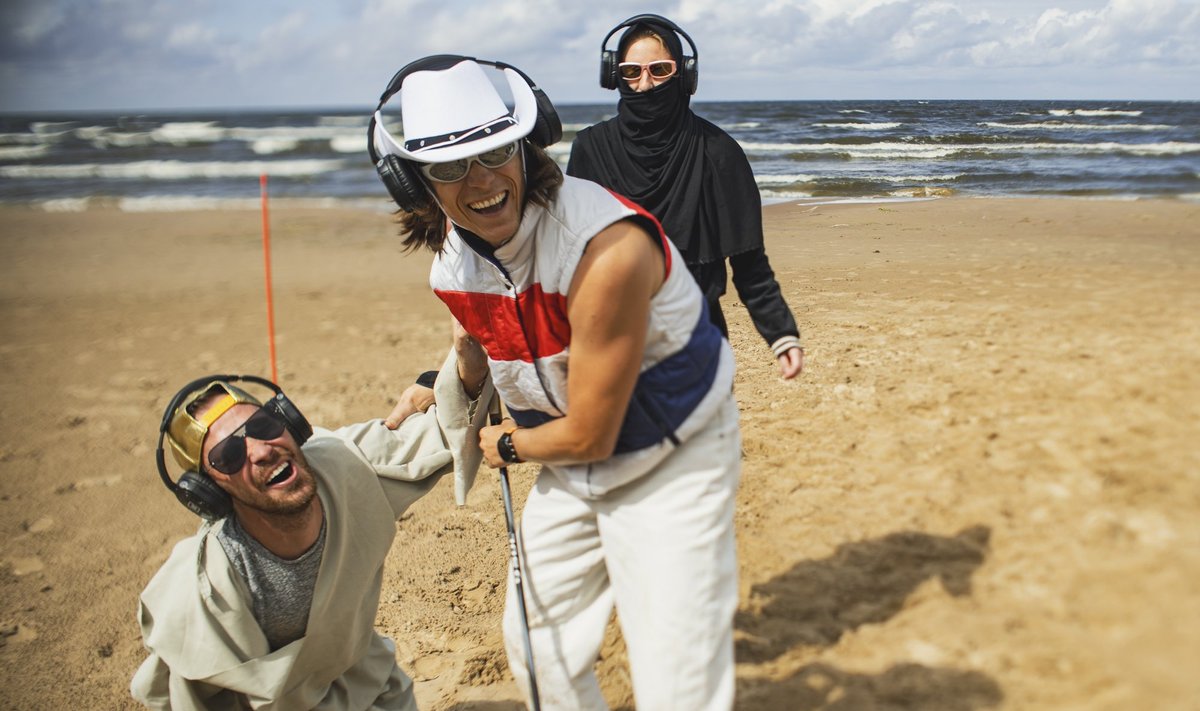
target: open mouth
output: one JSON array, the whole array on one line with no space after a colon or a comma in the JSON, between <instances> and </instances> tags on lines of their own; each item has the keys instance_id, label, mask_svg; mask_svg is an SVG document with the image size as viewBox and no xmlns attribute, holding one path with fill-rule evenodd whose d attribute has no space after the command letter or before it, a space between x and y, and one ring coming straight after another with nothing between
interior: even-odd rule
<instances>
[{"instance_id":1,"label":"open mouth","mask_svg":"<svg viewBox=\"0 0 1200 711\"><path fill-rule=\"evenodd\" d=\"M267 488L279 486L288 482L293 476L295 472L294 467L290 461L286 461L278 465L267 482Z\"/></svg>"},{"instance_id":2,"label":"open mouth","mask_svg":"<svg viewBox=\"0 0 1200 711\"><path fill-rule=\"evenodd\" d=\"M505 191L490 198L476 202L467 205L472 210L483 215L490 215L502 211L508 199L508 191Z\"/></svg>"}]
</instances>

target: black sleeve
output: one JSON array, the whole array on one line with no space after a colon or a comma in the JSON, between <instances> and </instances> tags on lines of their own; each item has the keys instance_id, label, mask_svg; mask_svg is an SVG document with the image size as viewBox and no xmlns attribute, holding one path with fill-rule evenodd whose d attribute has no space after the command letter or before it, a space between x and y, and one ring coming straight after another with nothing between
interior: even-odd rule
<instances>
[{"instance_id":1,"label":"black sleeve","mask_svg":"<svg viewBox=\"0 0 1200 711\"><path fill-rule=\"evenodd\" d=\"M769 346L785 336L799 337L799 331L792 313L783 297L780 286L776 279L764 248L758 248L734 255L729 258L733 283L740 299L746 307L756 329Z\"/></svg>"}]
</instances>

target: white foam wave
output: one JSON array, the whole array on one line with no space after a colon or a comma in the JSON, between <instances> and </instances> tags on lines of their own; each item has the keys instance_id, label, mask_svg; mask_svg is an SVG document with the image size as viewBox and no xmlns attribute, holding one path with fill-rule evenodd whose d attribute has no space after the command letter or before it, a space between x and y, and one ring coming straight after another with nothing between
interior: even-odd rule
<instances>
[{"instance_id":1,"label":"white foam wave","mask_svg":"<svg viewBox=\"0 0 1200 711\"><path fill-rule=\"evenodd\" d=\"M59 198L44 201L40 203L40 208L47 212L82 212L87 210L89 205L89 198Z\"/></svg>"},{"instance_id":2,"label":"white foam wave","mask_svg":"<svg viewBox=\"0 0 1200 711\"><path fill-rule=\"evenodd\" d=\"M1144 112L1140 110L1087 109L1050 109L1049 114L1057 116L1068 116L1072 115L1085 116L1141 116Z\"/></svg>"},{"instance_id":3,"label":"white foam wave","mask_svg":"<svg viewBox=\"0 0 1200 711\"><path fill-rule=\"evenodd\" d=\"M259 139L251 142L251 148L254 153L258 155L268 155L286 152L293 150L299 145L299 141L293 138L271 137Z\"/></svg>"},{"instance_id":4,"label":"white foam wave","mask_svg":"<svg viewBox=\"0 0 1200 711\"><path fill-rule=\"evenodd\" d=\"M47 142L41 137L30 133L0 133L0 145L39 145Z\"/></svg>"},{"instance_id":5,"label":"white foam wave","mask_svg":"<svg viewBox=\"0 0 1200 711\"><path fill-rule=\"evenodd\" d=\"M758 128L762 125L761 122L755 121L751 121L745 122L723 123L718 125L726 131L743 130L750 130Z\"/></svg>"},{"instance_id":6,"label":"white foam wave","mask_svg":"<svg viewBox=\"0 0 1200 711\"><path fill-rule=\"evenodd\" d=\"M776 175L755 175L756 182L760 188L765 187L784 185L789 185L812 182L818 179L818 176L810 174L780 174Z\"/></svg>"},{"instance_id":7,"label":"white foam wave","mask_svg":"<svg viewBox=\"0 0 1200 711\"><path fill-rule=\"evenodd\" d=\"M361 133L365 136L365 128L360 131L345 127L329 126L276 126L272 127L239 127L227 129L222 137L242 141L253 142L265 139L289 139L299 141L325 141L342 136L355 135Z\"/></svg>"},{"instance_id":8,"label":"white foam wave","mask_svg":"<svg viewBox=\"0 0 1200 711\"><path fill-rule=\"evenodd\" d=\"M1175 130L1178 126L1155 124L1096 124L1052 121L1051 122L1017 123L989 122L982 122L978 125L993 128L1019 130L1031 129L1046 130L1073 130L1096 131L1164 131Z\"/></svg>"},{"instance_id":9,"label":"white foam wave","mask_svg":"<svg viewBox=\"0 0 1200 711\"><path fill-rule=\"evenodd\" d=\"M72 121L59 122L39 121L30 123L30 131L35 134L42 135L61 135L69 131L76 126L76 122Z\"/></svg>"},{"instance_id":10,"label":"white foam wave","mask_svg":"<svg viewBox=\"0 0 1200 711\"><path fill-rule=\"evenodd\" d=\"M865 114L869 113L868 111L859 109L846 109L842 110L839 110L838 113L845 114Z\"/></svg>"},{"instance_id":11,"label":"white foam wave","mask_svg":"<svg viewBox=\"0 0 1200 711\"><path fill-rule=\"evenodd\" d=\"M747 153L819 153L833 155L845 155L854 158L918 158L923 159L947 157L968 150L967 146L949 146L930 144L912 144L897 142L884 142L864 144L829 144L767 143L744 142L740 144ZM979 144L980 149L989 149L992 147Z\"/></svg>"},{"instance_id":12,"label":"white foam wave","mask_svg":"<svg viewBox=\"0 0 1200 711\"><path fill-rule=\"evenodd\" d=\"M930 144L912 144L897 142L884 142L861 144L814 144L739 142L745 152L753 154L810 153L848 156L852 158L895 159L927 159L948 157L968 153L992 154L1027 153L1091 154L1116 152L1146 156L1164 156L1200 153L1200 143L1188 142L1168 142L1141 144L1111 142L1087 143L956 144L952 145Z\"/></svg>"},{"instance_id":13,"label":"white foam wave","mask_svg":"<svg viewBox=\"0 0 1200 711\"><path fill-rule=\"evenodd\" d=\"M199 121L195 122L168 122L150 132L151 137L156 141L176 145L185 145L191 143L198 143L215 142L224 138L226 130L218 126L215 121Z\"/></svg>"},{"instance_id":14,"label":"white foam wave","mask_svg":"<svg viewBox=\"0 0 1200 711\"><path fill-rule=\"evenodd\" d=\"M871 176L864 178L867 180L892 183L911 183L940 182L952 181L962 176L961 172L952 174L932 175L892 176Z\"/></svg>"},{"instance_id":15,"label":"white foam wave","mask_svg":"<svg viewBox=\"0 0 1200 711\"><path fill-rule=\"evenodd\" d=\"M367 150L367 138L364 131L351 135L342 135L336 136L330 139L330 147L334 152L341 153L347 153L366 154Z\"/></svg>"},{"instance_id":16,"label":"white foam wave","mask_svg":"<svg viewBox=\"0 0 1200 711\"><path fill-rule=\"evenodd\" d=\"M12 161L25 160L29 160L41 157L48 151L48 146L44 144L40 145L26 146L16 146L0 147L0 160Z\"/></svg>"},{"instance_id":17,"label":"white foam wave","mask_svg":"<svg viewBox=\"0 0 1200 711\"><path fill-rule=\"evenodd\" d=\"M889 130L903 125L899 122L856 123L848 122L840 123L816 123L812 126L820 127L861 130L870 131Z\"/></svg>"},{"instance_id":18,"label":"white foam wave","mask_svg":"<svg viewBox=\"0 0 1200 711\"><path fill-rule=\"evenodd\" d=\"M335 159L313 160L222 162L146 161L116 164L40 165L0 166L0 176L29 179L82 179L91 178L177 180L201 178L235 178L256 177L262 174L281 177L310 176L337 170L343 166L343 161Z\"/></svg>"},{"instance_id":19,"label":"white foam wave","mask_svg":"<svg viewBox=\"0 0 1200 711\"><path fill-rule=\"evenodd\" d=\"M113 148L124 148L149 146L155 143L155 139L150 133L142 132L120 132L110 131L96 134L91 141L92 145L100 149Z\"/></svg>"}]
</instances>

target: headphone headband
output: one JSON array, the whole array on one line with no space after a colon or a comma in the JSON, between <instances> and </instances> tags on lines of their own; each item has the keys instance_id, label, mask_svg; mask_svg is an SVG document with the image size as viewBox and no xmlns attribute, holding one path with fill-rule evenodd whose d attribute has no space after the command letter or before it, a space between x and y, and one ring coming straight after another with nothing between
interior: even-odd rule
<instances>
[{"instance_id":1,"label":"headphone headband","mask_svg":"<svg viewBox=\"0 0 1200 711\"><path fill-rule=\"evenodd\" d=\"M601 48L603 52L609 39L621 29L647 21L662 25L668 28L683 37L691 48L693 59L698 60L698 50L694 42L686 32L672 21L659 15L651 13L642 13L629 18L611 29L602 41Z\"/></svg>"}]
</instances>

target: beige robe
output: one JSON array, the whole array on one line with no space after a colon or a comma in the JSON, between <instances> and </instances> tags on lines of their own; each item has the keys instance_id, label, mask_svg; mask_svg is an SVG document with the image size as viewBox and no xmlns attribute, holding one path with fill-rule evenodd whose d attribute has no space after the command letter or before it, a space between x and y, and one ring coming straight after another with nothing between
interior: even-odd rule
<instances>
[{"instance_id":1,"label":"beige robe","mask_svg":"<svg viewBox=\"0 0 1200 711\"><path fill-rule=\"evenodd\" d=\"M384 562L396 532L395 520L447 472L456 471L456 492L465 496L480 461L477 433L491 394L490 381L480 399L469 403L458 382L452 350L434 388L439 402L426 413L410 416L397 431L389 430L378 420L331 431L318 429L302 449L316 478L326 517L326 541L305 636L273 652L253 616L248 587L233 570L215 535L223 522L203 525L197 534L180 542L140 596L139 613L144 642L149 654L132 679L131 692L136 700L154 709L415 709L410 679L397 667L393 642L374 631Z\"/></svg>"}]
</instances>

